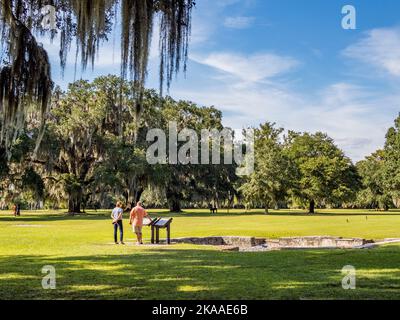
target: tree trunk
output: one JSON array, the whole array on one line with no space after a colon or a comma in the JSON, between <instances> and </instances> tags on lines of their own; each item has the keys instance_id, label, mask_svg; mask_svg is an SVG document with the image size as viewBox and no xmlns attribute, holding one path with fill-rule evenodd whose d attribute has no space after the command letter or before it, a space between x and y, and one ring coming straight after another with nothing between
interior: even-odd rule
<instances>
[{"instance_id":1,"label":"tree trunk","mask_svg":"<svg viewBox=\"0 0 400 320\"><path fill-rule=\"evenodd\" d=\"M313 200L310 201L309 212L310 214L314 214L315 212L315 201Z\"/></svg>"},{"instance_id":2,"label":"tree trunk","mask_svg":"<svg viewBox=\"0 0 400 320\"><path fill-rule=\"evenodd\" d=\"M130 204L129 199L129 194L128 192L124 192L123 195L125 202L126 206L129 206L129 202ZM132 205L132 202L131 203Z\"/></svg>"},{"instance_id":3,"label":"tree trunk","mask_svg":"<svg viewBox=\"0 0 400 320\"><path fill-rule=\"evenodd\" d=\"M269 214L269 205L265 205L265 214Z\"/></svg>"},{"instance_id":4,"label":"tree trunk","mask_svg":"<svg viewBox=\"0 0 400 320\"><path fill-rule=\"evenodd\" d=\"M74 215L72 214L77 214L81 213L82 201L82 191L80 191L75 194L71 194L69 195L68 206L68 213Z\"/></svg>"},{"instance_id":5,"label":"tree trunk","mask_svg":"<svg viewBox=\"0 0 400 320\"><path fill-rule=\"evenodd\" d=\"M182 211L181 208L180 201L177 199L171 199L169 202L170 212L175 213L180 213Z\"/></svg>"},{"instance_id":6,"label":"tree trunk","mask_svg":"<svg viewBox=\"0 0 400 320\"><path fill-rule=\"evenodd\" d=\"M136 193L135 199L136 203L139 202L144 191L144 189L140 188L142 189L137 190Z\"/></svg>"},{"instance_id":7,"label":"tree trunk","mask_svg":"<svg viewBox=\"0 0 400 320\"><path fill-rule=\"evenodd\" d=\"M128 196L126 198L126 203L129 207L130 204L130 208L132 208L136 207L137 203L139 202L144 191L144 189L143 188L134 191L126 194L130 194L134 195L132 197Z\"/></svg>"},{"instance_id":8,"label":"tree trunk","mask_svg":"<svg viewBox=\"0 0 400 320\"><path fill-rule=\"evenodd\" d=\"M170 211L170 212L174 212L179 213L182 211L181 208L181 202L180 204L181 195L178 191L168 188L167 187L166 194L166 195Z\"/></svg>"},{"instance_id":9,"label":"tree trunk","mask_svg":"<svg viewBox=\"0 0 400 320\"><path fill-rule=\"evenodd\" d=\"M69 206L68 213L74 215L72 214L77 214L81 213L81 200L75 199L71 199L70 197L69 202Z\"/></svg>"}]
</instances>

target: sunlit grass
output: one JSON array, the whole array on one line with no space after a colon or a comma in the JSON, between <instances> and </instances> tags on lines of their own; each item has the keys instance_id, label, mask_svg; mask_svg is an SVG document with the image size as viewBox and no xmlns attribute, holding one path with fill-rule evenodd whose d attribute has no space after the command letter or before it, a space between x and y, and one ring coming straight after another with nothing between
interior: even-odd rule
<instances>
[{"instance_id":1,"label":"sunlit grass","mask_svg":"<svg viewBox=\"0 0 400 320\"><path fill-rule=\"evenodd\" d=\"M111 223L108 209L72 217L61 211L22 212L22 217L14 218L9 211L0 213L0 299L238 299L361 299L400 298L400 246L393 245L371 250L340 250L284 251L260 253L223 252L213 247L188 245L150 246L138 247L134 245L134 236L126 220L124 225L127 246L117 246L113 244ZM388 213L362 210L322 210L312 216L300 210L286 211L273 211L268 215L264 215L262 209L246 212L239 210L221 211L216 215L210 215L208 210L192 210L179 214L171 214L164 210L149 210L153 216L172 216L174 220L172 226L172 237L227 235L270 237L313 235L327 235L373 239L400 238L400 212L394 211ZM353 265L357 270L357 289L348 291L341 289L342 269L346 265ZM41 288L42 268L46 265L54 265L57 273L57 289L48 291ZM145 239L149 241L149 229L145 227Z\"/></svg>"}]
</instances>

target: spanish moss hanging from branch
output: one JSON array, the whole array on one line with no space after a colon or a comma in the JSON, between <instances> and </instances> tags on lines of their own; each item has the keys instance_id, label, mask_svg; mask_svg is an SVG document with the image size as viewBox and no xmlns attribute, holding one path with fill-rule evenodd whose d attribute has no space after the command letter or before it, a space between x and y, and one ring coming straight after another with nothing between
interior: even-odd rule
<instances>
[{"instance_id":1,"label":"spanish moss hanging from branch","mask_svg":"<svg viewBox=\"0 0 400 320\"><path fill-rule=\"evenodd\" d=\"M102 0L92 1L70 0L71 7L76 18L76 40L77 48L80 52L82 69L86 69L88 62L91 62L93 68L95 59L99 49L100 43L103 40L107 40L107 34L111 31L112 27L111 19L113 12L113 7L117 1L113 0ZM70 24L66 24L67 27Z\"/></svg>"},{"instance_id":2,"label":"spanish moss hanging from branch","mask_svg":"<svg viewBox=\"0 0 400 320\"><path fill-rule=\"evenodd\" d=\"M160 93L163 93L164 83L169 90L173 75L178 73L183 62L185 72L188 53L188 46L191 27L191 13L192 9L195 4L193 0L122 0L121 14L122 14L121 54L122 66L121 64L122 77L126 78L128 71L131 78L138 87L137 90L140 96L137 100L141 100L141 92L147 76L147 68L155 15L159 18L159 30L160 38L159 42L160 56ZM140 109L136 111L140 114Z\"/></svg>"},{"instance_id":3,"label":"spanish moss hanging from branch","mask_svg":"<svg viewBox=\"0 0 400 320\"><path fill-rule=\"evenodd\" d=\"M57 38L60 42L60 63L62 72L66 67L72 41L76 39L76 49L80 56L81 69L85 70L89 62L93 65L103 41L107 41L109 33L119 27L115 25L115 13L119 11L121 15L121 73L123 77L132 79L137 93L137 115L141 112L140 102L146 79L149 54L154 25L159 24L160 86L160 94L165 86L169 89L174 74L178 73L181 67L186 71L186 65L191 24L191 13L195 4L194 0L0 0L1 55L6 57L0 66L0 123L1 127L0 146L5 146L8 151L14 138L18 136L18 131L24 123L24 115L28 106L36 103L43 117L48 106L53 85L51 78L49 59L45 50L36 42L35 34L52 40ZM49 30L43 26L43 20L47 13L42 10L51 6L55 15L54 24Z\"/></svg>"},{"instance_id":4,"label":"spanish moss hanging from branch","mask_svg":"<svg viewBox=\"0 0 400 320\"><path fill-rule=\"evenodd\" d=\"M51 77L50 65L47 53L36 41L34 37L26 26L19 21L17 17L21 15L21 11L16 6L15 11L7 2L1 2L2 22L1 20L2 38L2 43L8 45L1 47L7 57L5 63L1 65L0 72L0 124L1 128L0 135L0 145L4 147L8 155L12 145L17 138L24 125L25 115L27 108L32 104L38 105L42 118L42 123L44 123L44 117L49 105L53 84Z\"/></svg>"},{"instance_id":5,"label":"spanish moss hanging from branch","mask_svg":"<svg viewBox=\"0 0 400 320\"><path fill-rule=\"evenodd\" d=\"M141 111L141 98L142 88L146 78L149 53L151 42L152 30L153 26L154 4L154 0L122 0L122 5L121 9L122 19L121 48L121 72L122 78L126 78L128 71L130 78L134 81L135 87L135 92L137 96L136 111L137 118Z\"/></svg>"},{"instance_id":6,"label":"spanish moss hanging from branch","mask_svg":"<svg viewBox=\"0 0 400 320\"><path fill-rule=\"evenodd\" d=\"M116 19L115 15L116 7L120 6L119 10L121 14L121 74L124 79L128 77L137 84L139 91L141 91L146 81L148 63L154 24L158 21L160 40L159 46L160 64L160 92L162 93L165 84L168 90L174 74L179 72L182 64L185 72L186 66L189 40L191 28L191 13L195 4L194 0L62 0L53 0L54 5L58 6L63 10L57 10L58 14L59 27L61 31L60 57L64 57L62 67L65 67L65 57L70 48L71 39L75 37L81 60L82 71L90 61L93 66L102 41L107 41L109 33L116 27L113 23Z\"/></svg>"},{"instance_id":7,"label":"spanish moss hanging from branch","mask_svg":"<svg viewBox=\"0 0 400 320\"><path fill-rule=\"evenodd\" d=\"M191 13L192 9L195 4L193 0L162 0L158 1L157 8L161 15L160 22L160 78L160 92L162 93L164 81L166 83L167 89L169 89L173 75L179 72L182 61L184 70L186 73L186 66L188 55L188 47L191 30Z\"/></svg>"}]
</instances>

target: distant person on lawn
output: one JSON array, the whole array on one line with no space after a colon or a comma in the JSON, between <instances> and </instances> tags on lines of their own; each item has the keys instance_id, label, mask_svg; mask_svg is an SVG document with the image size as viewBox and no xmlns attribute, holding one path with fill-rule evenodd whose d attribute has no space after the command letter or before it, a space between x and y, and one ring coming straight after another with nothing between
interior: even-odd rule
<instances>
[{"instance_id":1,"label":"distant person on lawn","mask_svg":"<svg viewBox=\"0 0 400 320\"><path fill-rule=\"evenodd\" d=\"M13 208L14 216L17 217L21 215L21 211L20 206L19 204L14 204Z\"/></svg>"},{"instance_id":2,"label":"distant person on lawn","mask_svg":"<svg viewBox=\"0 0 400 320\"><path fill-rule=\"evenodd\" d=\"M123 238L123 213L122 204L121 202L117 202L116 207L112 210L111 217L113 219L114 233L114 238L115 244L119 244L117 238L118 228L120 231L120 243L124 245Z\"/></svg>"},{"instance_id":3,"label":"distant person on lawn","mask_svg":"<svg viewBox=\"0 0 400 320\"><path fill-rule=\"evenodd\" d=\"M135 234L136 232L137 238L137 244L139 245L143 244L142 231L143 225L143 221L144 217L148 217L148 213L146 211L142 206L142 202L138 202L136 207L131 210L129 223L133 226L133 230Z\"/></svg>"}]
</instances>

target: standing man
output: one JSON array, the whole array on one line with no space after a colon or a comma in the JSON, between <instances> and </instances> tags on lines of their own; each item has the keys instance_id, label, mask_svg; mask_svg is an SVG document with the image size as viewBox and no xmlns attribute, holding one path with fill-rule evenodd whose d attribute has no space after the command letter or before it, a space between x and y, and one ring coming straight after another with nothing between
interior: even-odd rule
<instances>
[{"instance_id":1,"label":"standing man","mask_svg":"<svg viewBox=\"0 0 400 320\"><path fill-rule=\"evenodd\" d=\"M120 242L123 246L124 245L123 238L123 215L122 202L118 201L115 208L112 210L111 217L113 220L112 225L113 223L114 229L114 238L115 244L119 244L117 238L118 228L120 231Z\"/></svg>"},{"instance_id":2,"label":"standing man","mask_svg":"<svg viewBox=\"0 0 400 320\"><path fill-rule=\"evenodd\" d=\"M136 207L131 210L129 223L133 226L133 230L135 234L136 232L137 238L137 245L139 245L143 244L142 232L143 224L143 219L144 217L148 217L148 213L146 211L142 206L141 202L138 202Z\"/></svg>"}]
</instances>

